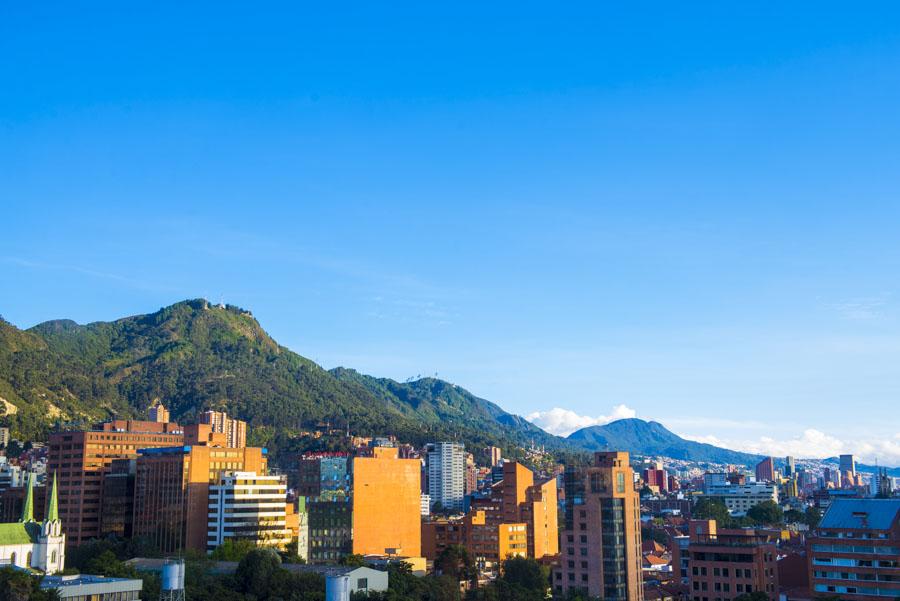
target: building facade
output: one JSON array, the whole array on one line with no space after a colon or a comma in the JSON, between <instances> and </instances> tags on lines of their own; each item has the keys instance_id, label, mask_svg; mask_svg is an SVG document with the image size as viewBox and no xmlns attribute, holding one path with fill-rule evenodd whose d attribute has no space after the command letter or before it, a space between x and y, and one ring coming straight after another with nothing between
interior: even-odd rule
<instances>
[{"instance_id":1,"label":"building facade","mask_svg":"<svg viewBox=\"0 0 900 601\"><path fill-rule=\"evenodd\" d=\"M210 425L213 432L225 434L226 438L225 446L232 448L241 448L246 447L247 425L244 421L229 417L226 412L209 410L201 414L200 423Z\"/></svg>"},{"instance_id":2,"label":"building facade","mask_svg":"<svg viewBox=\"0 0 900 601\"><path fill-rule=\"evenodd\" d=\"M427 454L426 459L427 469L428 491L433 507L439 504L444 511L462 511L465 494L465 448L463 444L452 442L441 442L427 445Z\"/></svg>"},{"instance_id":3,"label":"building facade","mask_svg":"<svg viewBox=\"0 0 900 601\"><path fill-rule=\"evenodd\" d=\"M706 488L706 496L721 499L731 514L738 516L746 515L747 511L754 506L765 501L778 502L778 486L770 482L752 482L739 485L728 484L723 486L713 485Z\"/></svg>"},{"instance_id":4,"label":"building facade","mask_svg":"<svg viewBox=\"0 0 900 601\"><path fill-rule=\"evenodd\" d=\"M760 483L773 482L776 480L774 463L774 459L771 457L766 457L757 464L755 468L755 473L756 481Z\"/></svg>"},{"instance_id":5,"label":"building facade","mask_svg":"<svg viewBox=\"0 0 900 601\"><path fill-rule=\"evenodd\" d=\"M421 557L421 465L418 459L399 459L398 448L375 447L371 457L354 457L352 466L353 478L352 505L352 553L365 555L401 555L412 557Z\"/></svg>"},{"instance_id":6,"label":"building facade","mask_svg":"<svg viewBox=\"0 0 900 601\"><path fill-rule=\"evenodd\" d=\"M287 489L286 477L275 475L259 475L254 472L235 471L223 473L216 484L210 486L207 541L207 550L211 551L228 540L250 540L258 545L283 550L292 542L294 535L287 523L286 493Z\"/></svg>"},{"instance_id":7,"label":"building facade","mask_svg":"<svg viewBox=\"0 0 900 601\"><path fill-rule=\"evenodd\" d=\"M838 596L849 601L874 601L900 598L900 499L835 499L829 506L818 527L807 539L810 586L814 596Z\"/></svg>"},{"instance_id":8,"label":"building facade","mask_svg":"<svg viewBox=\"0 0 900 601\"><path fill-rule=\"evenodd\" d=\"M65 566L65 552L66 538L63 532L58 510L58 485L54 477L45 519L41 522L34 520L34 477L31 476L28 481L26 495L21 518L17 522L7 523L0 523L0 567L9 566L38 571L48 574L54 574L63 570Z\"/></svg>"},{"instance_id":9,"label":"building facade","mask_svg":"<svg viewBox=\"0 0 900 601\"><path fill-rule=\"evenodd\" d=\"M163 553L176 553L186 549L207 551L208 521L210 485L217 483L223 474L236 471L266 473L267 465L265 450L260 448L226 448L195 445L176 447L141 449L136 462L133 531L134 536L148 537Z\"/></svg>"},{"instance_id":10,"label":"building facade","mask_svg":"<svg viewBox=\"0 0 900 601\"><path fill-rule=\"evenodd\" d=\"M760 592L775 600L778 596L777 546L772 536L752 529L718 530L716 520L691 520L689 542L686 550L679 550L681 558L686 554L690 597L694 601L729 601L740 595Z\"/></svg>"},{"instance_id":11,"label":"building facade","mask_svg":"<svg viewBox=\"0 0 900 601\"><path fill-rule=\"evenodd\" d=\"M48 462L48 470L58 476L59 488L59 512L66 534L68 544L76 546L89 539L101 537L103 478L110 470L114 460L136 458L138 449L179 446L184 444L184 432L178 424L127 420L117 420L100 425L97 430L53 432L50 436Z\"/></svg>"},{"instance_id":12,"label":"building facade","mask_svg":"<svg viewBox=\"0 0 900 601\"><path fill-rule=\"evenodd\" d=\"M586 468L567 468L565 475L565 527L561 538L560 567L554 571L553 586L558 592L583 591L589 595L611 601L643 601L643 593L639 495L634 489L632 470L627 452L597 452L594 457L593 465Z\"/></svg>"}]
</instances>

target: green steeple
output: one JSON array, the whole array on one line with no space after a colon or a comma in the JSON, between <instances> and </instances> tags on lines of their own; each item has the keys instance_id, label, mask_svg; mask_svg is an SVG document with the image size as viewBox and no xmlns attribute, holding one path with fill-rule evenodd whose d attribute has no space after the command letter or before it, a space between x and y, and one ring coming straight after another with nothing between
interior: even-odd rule
<instances>
[{"instance_id":1,"label":"green steeple","mask_svg":"<svg viewBox=\"0 0 900 601\"><path fill-rule=\"evenodd\" d=\"M49 522L59 520L58 509L58 502L57 481L56 474L54 471L53 481L48 509L45 521Z\"/></svg>"},{"instance_id":2,"label":"green steeple","mask_svg":"<svg viewBox=\"0 0 900 601\"><path fill-rule=\"evenodd\" d=\"M22 523L26 523L34 521L33 512L33 494L34 474L28 473L27 488L25 501L23 507L23 511L21 521Z\"/></svg>"}]
</instances>

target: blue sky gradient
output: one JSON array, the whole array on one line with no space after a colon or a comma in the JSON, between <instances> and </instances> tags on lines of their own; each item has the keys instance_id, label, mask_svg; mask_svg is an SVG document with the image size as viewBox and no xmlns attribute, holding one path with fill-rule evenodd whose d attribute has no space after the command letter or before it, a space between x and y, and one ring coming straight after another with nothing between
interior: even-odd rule
<instances>
[{"instance_id":1,"label":"blue sky gradient","mask_svg":"<svg viewBox=\"0 0 900 601\"><path fill-rule=\"evenodd\" d=\"M274 4L249 12L246 3L22 4L0 8L0 205L0 315L22 327L62 316L85 322L147 312L182 299L202 296L250 308L278 341L328 367L343 365L399 379L435 373L524 415L558 407L593 419L625 414L658 419L679 433L763 452L825 455L840 450L900 465L900 326L897 293L900 262L900 9L892 4L799 3L786 6L649 3L637 8L586 3L458 3L441 7L418 3ZM576 423L566 413L556 429Z\"/></svg>"}]
</instances>

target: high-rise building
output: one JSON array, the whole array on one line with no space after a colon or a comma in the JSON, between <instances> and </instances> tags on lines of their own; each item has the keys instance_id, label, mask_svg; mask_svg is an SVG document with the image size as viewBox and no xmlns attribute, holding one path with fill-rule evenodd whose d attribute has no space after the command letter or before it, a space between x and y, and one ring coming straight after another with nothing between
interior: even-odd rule
<instances>
[{"instance_id":1,"label":"high-rise building","mask_svg":"<svg viewBox=\"0 0 900 601\"><path fill-rule=\"evenodd\" d=\"M135 459L117 459L112 461L108 470L103 476L101 531L103 536L113 535L120 538L129 539L133 536L132 529L134 502Z\"/></svg>"},{"instance_id":2,"label":"high-rise building","mask_svg":"<svg viewBox=\"0 0 900 601\"><path fill-rule=\"evenodd\" d=\"M497 486L500 493L500 507L503 523L523 523L527 525L528 556L539 559L548 556L556 555L559 551L557 511L557 493L556 478L551 478L541 483L535 483L533 472L518 462L508 462L503 465L503 479Z\"/></svg>"},{"instance_id":3,"label":"high-rise building","mask_svg":"<svg viewBox=\"0 0 900 601\"><path fill-rule=\"evenodd\" d=\"M487 447L486 451L489 457L490 465L492 467L499 466L502 462L502 451L500 447L490 446L492 447Z\"/></svg>"},{"instance_id":4,"label":"high-rise building","mask_svg":"<svg viewBox=\"0 0 900 601\"><path fill-rule=\"evenodd\" d=\"M133 535L149 538L163 553L175 553L188 549L203 551L207 549L209 497L210 485L218 483L224 473L238 471L266 474L267 464L265 448L227 448L198 445L182 446L174 447L139 449L136 462Z\"/></svg>"},{"instance_id":5,"label":"high-rise building","mask_svg":"<svg viewBox=\"0 0 900 601\"><path fill-rule=\"evenodd\" d=\"M771 535L750 529L718 530L716 520L691 520L689 528L690 536L687 549L680 551L682 556L686 555L689 581L690 597L693 601L711 601L715 599L732 599L740 595L760 592L765 594L771 599L777 598L778 592L777 550L775 538Z\"/></svg>"},{"instance_id":6,"label":"high-rise building","mask_svg":"<svg viewBox=\"0 0 900 601\"><path fill-rule=\"evenodd\" d=\"M212 426L212 431L218 433L224 433L226 436L226 445L230 448L242 448L246 446L247 426L246 422L236 419L230 418L225 411L219 411L207 410L201 416L200 423Z\"/></svg>"},{"instance_id":7,"label":"high-rise building","mask_svg":"<svg viewBox=\"0 0 900 601\"><path fill-rule=\"evenodd\" d=\"M639 494L634 489L632 470L627 452L597 452L594 457L593 465L586 468L567 468L565 474L565 528L561 540L561 562L553 577L553 587L560 592L579 590L608 601L643 601Z\"/></svg>"},{"instance_id":8,"label":"high-rise building","mask_svg":"<svg viewBox=\"0 0 900 601\"><path fill-rule=\"evenodd\" d=\"M642 478L647 486L651 488L656 488L657 492L668 492L668 475L664 469L654 467L643 470Z\"/></svg>"},{"instance_id":9,"label":"high-rise building","mask_svg":"<svg viewBox=\"0 0 900 601\"><path fill-rule=\"evenodd\" d=\"M352 552L356 554L395 555L410 557L421 557L421 465L418 459L399 459L398 448L387 448L375 447L371 457L355 457L352 464L353 480L352 503Z\"/></svg>"},{"instance_id":10,"label":"high-rise building","mask_svg":"<svg viewBox=\"0 0 900 601\"><path fill-rule=\"evenodd\" d=\"M756 481L761 483L768 482L775 482L775 474L774 461L772 457L766 457L756 465L755 470Z\"/></svg>"},{"instance_id":11,"label":"high-rise building","mask_svg":"<svg viewBox=\"0 0 900 601\"><path fill-rule=\"evenodd\" d=\"M478 487L478 472L473 453L466 453L465 458L465 484L464 491L466 495L476 492Z\"/></svg>"},{"instance_id":12,"label":"high-rise building","mask_svg":"<svg viewBox=\"0 0 900 601\"><path fill-rule=\"evenodd\" d=\"M115 420L103 424L93 431L67 431L55 432L50 435L48 458L48 471L57 474L59 481L59 513L67 538L67 544L75 546L101 535L101 505L104 475L109 472L114 459L136 459L138 449L158 447L170 447L184 444L184 432L178 424L127 420Z\"/></svg>"},{"instance_id":13,"label":"high-rise building","mask_svg":"<svg viewBox=\"0 0 900 601\"><path fill-rule=\"evenodd\" d=\"M887 468L878 468L872 479L872 494L880 498L890 498L893 493L893 478L888 475Z\"/></svg>"},{"instance_id":14,"label":"high-rise building","mask_svg":"<svg viewBox=\"0 0 900 601\"><path fill-rule=\"evenodd\" d=\"M168 423L170 420L170 411L160 402L149 408L149 419L151 422L164 423Z\"/></svg>"},{"instance_id":15,"label":"high-rise building","mask_svg":"<svg viewBox=\"0 0 900 601\"><path fill-rule=\"evenodd\" d=\"M7 427L0 427L0 446L5 447L9 445L10 439L10 429Z\"/></svg>"},{"instance_id":16,"label":"high-rise building","mask_svg":"<svg viewBox=\"0 0 900 601\"><path fill-rule=\"evenodd\" d=\"M842 475L849 472L851 478L855 478L856 474L856 464L854 456L851 454L843 454L839 456L839 470Z\"/></svg>"},{"instance_id":17,"label":"high-rise building","mask_svg":"<svg viewBox=\"0 0 900 601\"><path fill-rule=\"evenodd\" d=\"M807 555L809 562L811 593L816 596L835 597L850 601L874 601L900 598L900 499L871 499L837 498L832 501L816 530L807 537Z\"/></svg>"},{"instance_id":18,"label":"high-rise building","mask_svg":"<svg viewBox=\"0 0 900 601\"><path fill-rule=\"evenodd\" d=\"M337 492L349 493L351 482L348 467L349 458L346 453L338 452L319 452L302 454L299 461L299 471L298 494L311 499Z\"/></svg>"},{"instance_id":19,"label":"high-rise building","mask_svg":"<svg viewBox=\"0 0 900 601\"><path fill-rule=\"evenodd\" d=\"M785 459L785 463L784 476L790 478L794 477L796 473L796 464L794 456L786 456Z\"/></svg>"},{"instance_id":20,"label":"high-rise building","mask_svg":"<svg viewBox=\"0 0 900 601\"><path fill-rule=\"evenodd\" d=\"M350 459L346 453L319 452L302 454L299 463L299 474L298 493L303 501L306 509L308 562L313 563L324 563L336 561L352 552L352 508L350 495L352 486Z\"/></svg>"},{"instance_id":21,"label":"high-rise building","mask_svg":"<svg viewBox=\"0 0 900 601\"><path fill-rule=\"evenodd\" d=\"M443 510L454 511L462 511L464 506L465 486L465 449L463 444L452 442L441 442L427 445L427 454L426 458L427 468L428 490L433 506L439 505Z\"/></svg>"},{"instance_id":22,"label":"high-rise building","mask_svg":"<svg viewBox=\"0 0 900 601\"><path fill-rule=\"evenodd\" d=\"M291 543L294 537L287 523L288 509L286 502L287 477L276 475L260 475L254 472L224 472L216 484L209 486L209 500L207 548L210 552L228 540L248 540L262 547L270 547L283 550Z\"/></svg>"}]
</instances>

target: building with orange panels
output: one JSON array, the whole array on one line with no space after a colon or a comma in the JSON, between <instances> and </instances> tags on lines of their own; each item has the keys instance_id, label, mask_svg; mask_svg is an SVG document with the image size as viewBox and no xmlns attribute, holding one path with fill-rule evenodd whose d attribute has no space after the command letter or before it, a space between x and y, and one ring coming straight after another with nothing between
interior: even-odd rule
<instances>
[{"instance_id":1,"label":"building with orange panels","mask_svg":"<svg viewBox=\"0 0 900 601\"><path fill-rule=\"evenodd\" d=\"M210 485L218 482L223 475L230 472L252 472L266 474L267 462L265 448L227 448L201 445L183 446L141 449L136 462L133 531L134 536L148 537L163 553L176 553L188 548L206 552L207 544Z\"/></svg>"},{"instance_id":2,"label":"building with orange panels","mask_svg":"<svg viewBox=\"0 0 900 601\"><path fill-rule=\"evenodd\" d=\"M494 486L499 491L500 509L500 518L503 523L527 523L527 556L538 559L547 556L556 555L559 551L557 490L555 477L535 485L533 472L519 462L508 462L503 465L503 480Z\"/></svg>"},{"instance_id":3,"label":"building with orange panels","mask_svg":"<svg viewBox=\"0 0 900 601\"><path fill-rule=\"evenodd\" d=\"M633 473L627 452L597 452L592 466L584 468L569 467L565 473L565 528L562 534L560 565L553 573L553 587L557 592L582 591L593 597L598 597L611 601L643 601L639 494L634 490Z\"/></svg>"},{"instance_id":4,"label":"building with orange panels","mask_svg":"<svg viewBox=\"0 0 900 601\"><path fill-rule=\"evenodd\" d=\"M57 474L59 486L59 512L68 545L76 546L90 539L101 536L103 478L111 471L111 464L117 459L134 459L138 449L184 445L184 434L179 424L128 420L116 420L103 424L92 431L67 431L55 432L50 435L48 455L48 472Z\"/></svg>"},{"instance_id":5,"label":"building with orange panels","mask_svg":"<svg viewBox=\"0 0 900 601\"><path fill-rule=\"evenodd\" d=\"M375 447L370 457L355 457L352 464L353 480L352 507L352 553L365 555L401 555L411 557L421 557L421 462L416 459L400 459L397 448Z\"/></svg>"},{"instance_id":6,"label":"building with orange panels","mask_svg":"<svg viewBox=\"0 0 900 601\"><path fill-rule=\"evenodd\" d=\"M201 416L200 423L210 425L213 432L225 434L227 442L226 443L229 448L241 448L246 446L247 426L246 422L229 417L226 412L207 410Z\"/></svg>"}]
</instances>

